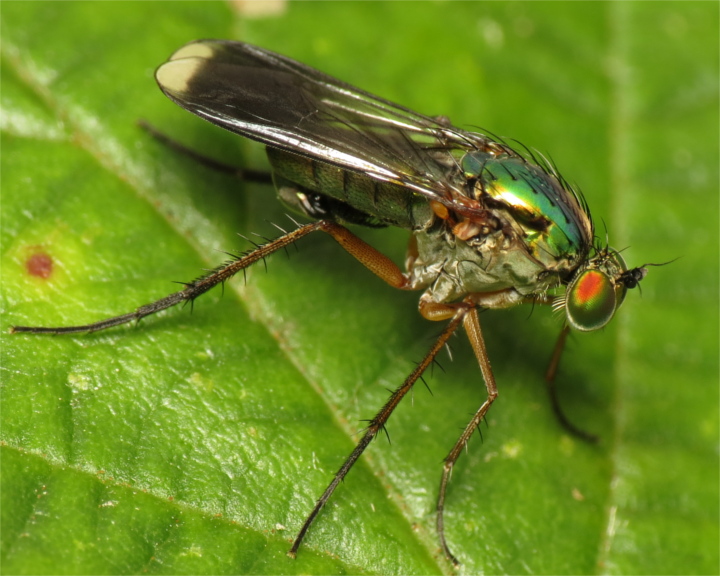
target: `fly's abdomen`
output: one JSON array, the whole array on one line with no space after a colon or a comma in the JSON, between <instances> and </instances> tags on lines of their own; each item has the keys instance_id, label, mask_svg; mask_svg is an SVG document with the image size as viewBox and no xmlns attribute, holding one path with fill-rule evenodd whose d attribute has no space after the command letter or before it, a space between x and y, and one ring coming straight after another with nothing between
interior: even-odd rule
<instances>
[{"instance_id":1,"label":"fly's abdomen","mask_svg":"<svg viewBox=\"0 0 720 576\"><path fill-rule=\"evenodd\" d=\"M358 173L342 169L273 148L268 148L267 153L275 175L297 186L300 193L309 191L334 199L348 206L351 210L367 217L367 222L361 222L357 217L349 220L354 223L377 223L411 229L425 228L433 218L433 214L426 200L403 187L373 179Z\"/></svg>"}]
</instances>

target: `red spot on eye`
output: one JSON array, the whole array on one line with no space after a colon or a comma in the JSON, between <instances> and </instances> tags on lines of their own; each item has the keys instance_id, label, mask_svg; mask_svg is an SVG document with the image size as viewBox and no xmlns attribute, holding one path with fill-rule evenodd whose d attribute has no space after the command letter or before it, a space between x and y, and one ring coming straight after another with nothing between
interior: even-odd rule
<instances>
[{"instance_id":1,"label":"red spot on eye","mask_svg":"<svg viewBox=\"0 0 720 576\"><path fill-rule=\"evenodd\" d=\"M53 269L53 262L51 257L45 253L35 253L28 258L26 262L26 269L30 275L46 279L51 276Z\"/></svg>"},{"instance_id":2,"label":"red spot on eye","mask_svg":"<svg viewBox=\"0 0 720 576\"><path fill-rule=\"evenodd\" d=\"M600 272L587 271L580 280L576 289L576 298L579 304L583 304L591 301L597 297L602 293L604 288L605 278Z\"/></svg>"}]
</instances>

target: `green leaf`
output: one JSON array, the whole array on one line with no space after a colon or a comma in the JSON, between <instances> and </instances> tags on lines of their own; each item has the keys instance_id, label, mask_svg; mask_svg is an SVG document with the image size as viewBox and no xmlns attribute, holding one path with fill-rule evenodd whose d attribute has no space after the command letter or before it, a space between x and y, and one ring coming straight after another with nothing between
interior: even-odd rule
<instances>
[{"instance_id":1,"label":"green leaf","mask_svg":"<svg viewBox=\"0 0 720 576\"><path fill-rule=\"evenodd\" d=\"M574 422L603 438L597 447L569 438L552 416L541 379L559 325L548 311L519 309L484 313L481 318L500 392L486 426L454 470L446 507L447 540L467 573L718 573L718 556L718 4L695 2L629 3L289 3L276 17L250 18L221 3L4 3L2 7L1 223L3 332L11 325L63 325L89 322L128 311L177 289L169 282L190 280L248 244L234 234L276 235L271 222L290 226L272 191L208 171L160 145L135 126L140 117L188 145L223 161L264 168L262 148L214 128L173 105L155 87L152 70L183 43L202 37L237 38L280 52L424 113L449 115L460 128L480 127L551 152L567 178L582 185L598 225L632 265L680 259L663 267L651 267L640 292L632 291L610 329L571 339L558 381L563 405ZM427 379L434 395L420 388L389 420L390 445L382 437L369 448L312 526L296 561L284 555L306 515L353 446L359 430L422 357L440 328L418 317L416 294L393 292L326 237L318 236L252 270L189 307L146 319L139 325L79 336L41 337L2 334L0 557L3 573L452 573L437 544L434 511L442 460L485 395L479 369L463 336L453 341L454 359ZM401 263L407 236L402 230L362 232L367 240Z\"/></svg>"}]
</instances>

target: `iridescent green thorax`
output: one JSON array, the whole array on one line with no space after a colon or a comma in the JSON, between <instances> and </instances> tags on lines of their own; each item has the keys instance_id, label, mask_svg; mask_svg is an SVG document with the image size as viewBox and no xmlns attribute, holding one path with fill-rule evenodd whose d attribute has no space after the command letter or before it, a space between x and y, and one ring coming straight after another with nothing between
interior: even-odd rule
<instances>
[{"instance_id":1,"label":"iridescent green thorax","mask_svg":"<svg viewBox=\"0 0 720 576\"><path fill-rule=\"evenodd\" d=\"M477 178L476 192L488 207L493 208L493 204L508 211L525 234L524 240L532 253L536 254L540 250L551 253L555 257L585 256L592 240L592 225L589 217L574 193L561 184L556 177L539 166L530 163L521 157L508 155L498 156L480 152L466 154L462 161L462 168L468 178Z\"/></svg>"}]
</instances>

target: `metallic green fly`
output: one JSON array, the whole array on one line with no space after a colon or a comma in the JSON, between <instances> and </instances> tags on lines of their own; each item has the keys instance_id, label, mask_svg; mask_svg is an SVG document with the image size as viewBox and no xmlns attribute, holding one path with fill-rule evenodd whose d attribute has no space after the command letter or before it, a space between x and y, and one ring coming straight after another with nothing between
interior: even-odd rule
<instances>
[{"instance_id":1,"label":"metallic green fly","mask_svg":"<svg viewBox=\"0 0 720 576\"><path fill-rule=\"evenodd\" d=\"M372 272L394 288L421 291L419 310L426 319L448 323L420 364L391 395L307 517L288 553L294 557L309 527L347 473L455 331L463 325L479 363L488 395L445 458L437 504L437 527L443 551L457 565L444 535L443 512L447 485L454 464L498 394L482 334L478 309L508 308L522 303L546 304L563 311L566 319L546 378L552 382L569 328L587 332L605 327L623 301L627 289L636 287L648 272L644 266L628 269L617 251L597 241L587 205L548 162L529 151L519 152L498 138L454 128L447 119L427 117L363 91L288 58L251 45L231 41L203 40L181 47L155 74L161 90L181 107L225 129L266 144L275 186L281 201L312 220L190 282L182 290L123 315L87 325L67 327L13 327L14 332L69 333L101 330L138 319L195 298L261 259L317 230L328 234ZM345 228L349 224L377 227L398 226L412 232L405 271ZM583 435L563 418L553 395L553 403L562 421L571 431ZM246 172L247 178L269 181L269 177Z\"/></svg>"}]
</instances>

